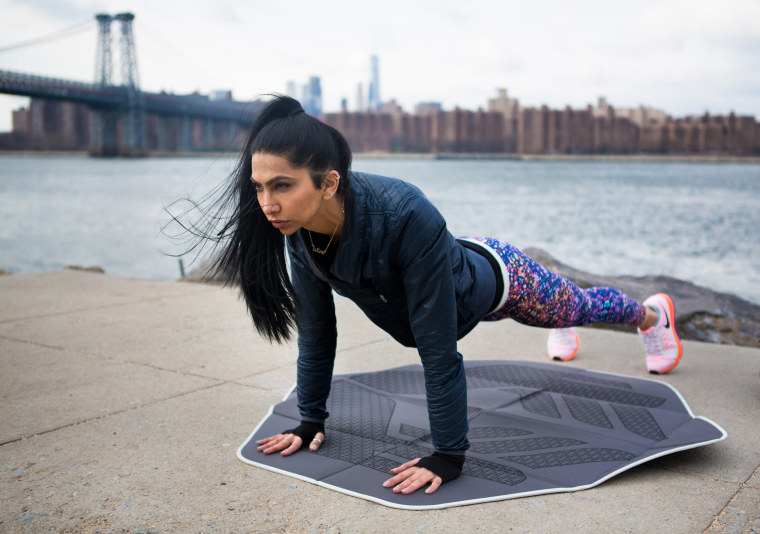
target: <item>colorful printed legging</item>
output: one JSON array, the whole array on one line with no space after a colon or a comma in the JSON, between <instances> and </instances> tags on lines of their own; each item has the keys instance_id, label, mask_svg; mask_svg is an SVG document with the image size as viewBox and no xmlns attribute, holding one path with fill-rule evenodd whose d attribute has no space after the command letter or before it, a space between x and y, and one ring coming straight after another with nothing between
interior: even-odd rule
<instances>
[{"instance_id":1,"label":"colorful printed legging","mask_svg":"<svg viewBox=\"0 0 760 534\"><path fill-rule=\"evenodd\" d=\"M497 252L507 266L509 275L509 296L503 307L483 318L484 322L510 318L527 325L553 328L575 326L596 322L601 322L638 325L643 321L646 312L644 306L618 290L607 287L598 287L583 289L567 279L547 269L510 244L490 238L474 238Z\"/></svg>"}]
</instances>

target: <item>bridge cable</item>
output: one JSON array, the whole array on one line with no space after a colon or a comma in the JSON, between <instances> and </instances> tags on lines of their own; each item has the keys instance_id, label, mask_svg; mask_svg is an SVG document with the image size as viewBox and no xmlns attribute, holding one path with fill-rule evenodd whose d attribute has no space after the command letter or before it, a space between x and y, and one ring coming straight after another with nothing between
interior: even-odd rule
<instances>
[{"instance_id":1,"label":"bridge cable","mask_svg":"<svg viewBox=\"0 0 760 534\"><path fill-rule=\"evenodd\" d=\"M27 47L49 41L66 38L76 34L81 33L95 25L94 21L89 19L72 26L47 35L28 40L5 46L0 47L0 53L15 49Z\"/></svg>"}]
</instances>

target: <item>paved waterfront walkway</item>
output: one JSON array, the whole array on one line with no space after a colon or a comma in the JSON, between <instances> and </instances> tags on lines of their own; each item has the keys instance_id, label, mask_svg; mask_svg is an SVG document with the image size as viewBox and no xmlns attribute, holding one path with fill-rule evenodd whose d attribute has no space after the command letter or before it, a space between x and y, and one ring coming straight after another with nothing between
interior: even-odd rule
<instances>
[{"instance_id":1,"label":"paved waterfront walkway","mask_svg":"<svg viewBox=\"0 0 760 534\"><path fill-rule=\"evenodd\" d=\"M729 437L720 443L663 457L628 471L592 489L434 511L405 511L388 508L243 464L235 452L273 403L279 402L295 381L295 346L271 346L253 333L242 304L231 291L208 285L127 279L70 270L39 274L0 276L0 391L3 399L0 420L0 532L389 532L424 533L503 532L760 532L760 350L686 342L683 362L676 370L662 378L679 390L695 414L708 417L727 430ZM415 351L402 348L366 320L350 302L338 301L339 343L336 373L369 371L418 362ZM545 331L506 322L479 325L459 346L466 358L544 361ZM641 343L636 335L582 328L580 355L568 365L646 378Z\"/></svg>"}]
</instances>

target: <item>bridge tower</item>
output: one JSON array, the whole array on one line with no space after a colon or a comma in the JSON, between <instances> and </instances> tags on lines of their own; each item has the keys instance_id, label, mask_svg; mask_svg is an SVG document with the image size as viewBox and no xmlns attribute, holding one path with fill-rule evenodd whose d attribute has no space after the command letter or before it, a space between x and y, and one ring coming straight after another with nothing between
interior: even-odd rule
<instances>
[{"instance_id":1,"label":"bridge tower","mask_svg":"<svg viewBox=\"0 0 760 534\"><path fill-rule=\"evenodd\" d=\"M90 152L94 155L106 156L125 155L143 155L146 147L145 138L145 113L137 73L137 65L132 28L134 17L133 13L121 13L114 16L103 14L95 15L99 28L96 63L95 82L102 86L112 86L111 22L118 21L121 26L120 38L121 50L121 86L124 96L124 111L120 112L107 109L94 109L93 140ZM121 129L121 141L117 142L117 129Z\"/></svg>"},{"instance_id":2,"label":"bridge tower","mask_svg":"<svg viewBox=\"0 0 760 534\"><path fill-rule=\"evenodd\" d=\"M132 27L134 17L133 13L119 13L113 18L121 23L121 57L122 85L126 88L127 102L126 129L125 136L126 145L134 155L139 155L145 152L145 115L141 91L139 86L137 64Z\"/></svg>"},{"instance_id":3,"label":"bridge tower","mask_svg":"<svg viewBox=\"0 0 760 534\"><path fill-rule=\"evenodd\" d=\"M90 149L91 155L104 156L117 156L116 132L118 120L118 112L108 108L99 108L92 106L92 139ZM97 14L96 18L99 30L98 35L95 77L96 83L102 87L110 86L112 82L111 25L113 17L107 14Z\"/></svg>"},{"instance_id":4,"label":"bridge tower","mask_svg":"<svg viewBox=\"0 0 760 534\"><path fill-rule=\"evenodd\" d=\"M111 84L112 65L111 52L111 32L110 28L112 17L107 14L97 14L95 18L97 19L99 31L98 36L96 64L95 78L97 83L102 86L106 86Z\"/></svg>"}]
</instances>

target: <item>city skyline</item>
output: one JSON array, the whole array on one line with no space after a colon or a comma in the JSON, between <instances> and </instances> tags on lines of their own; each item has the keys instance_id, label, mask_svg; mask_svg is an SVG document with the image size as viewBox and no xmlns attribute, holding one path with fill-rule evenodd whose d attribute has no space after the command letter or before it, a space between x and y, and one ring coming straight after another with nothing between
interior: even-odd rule
<instances>
[{"instance_id":1,"label":"city skyline","mask_svg":"<svg viewBox=\"0 0 760 534\"><path fill-rule=\"evenodd\" d=\"M306 110L340 131L346 138L353 151L361 152L457 154L504 155L624 155L753 156L760 154L760 128L754 117L705 115L673 119L655 108L616 109L600 97L597 106L581 110L523 107L503 89L488 103L488 110L443 110L433 102L418 106L414 114L407 114L391 103L383 104L377 113L366 109L319 114L319 79L314 77L302 86ZM100 129L102 117L82 103L33 98L29 108L13 112L13 133L0 133L0 150L69 150L86 151L93 155L143 155L237 150L241 139L234 134L240 126L237 118L223 114L213 118L203 114L176 116L172 107L152 106L143 117L142 136L108 136ZM120 122L123 127L133 123L131 116ZM155 94L146 93L146 99L155 104ZM296 82L289 82L289 89L295 91Z\"/></svg>"},{"instance_id":2,"label":"city skyline","mask_svg":"<svg viewBox=\"0 0 760 534\"><path fill-rule=\"evenodd\" d=\"M539 2L527 6L509 1L494 5L484 0L469 2L466 10L450 1L411 5L392 0L374 13L370 24L355 23L366 18L365 8L340 0L315 5L306 3L285 6L224 2L211 5L190 2L182 11L169 4L134 0L127 6L105 1L37 1L0 0L2 46L54 32L92 18L94 31L69 38L61 44L73 50L64 61L41 49L0 54L0 68L87 81L94 80L95 46L94 14L132 10L140 78L144 90L207 93L228 88L239 101L274 92L285 93L287 80L308 80L312 75L321 77L324 112L338 111L344 98L354 110L358 83L366 94L370 79L368 61L373 54L380 58L382 101L394 100L410 113L419 102L439 101L445 109L484 109L497 87L508 87L523 105L581 109L604 95L613 107L653 106L675 116L714 114L760 115L760 31L754 21L760 19L760 2L732 0L719 4L678 0L642 1L634 9L588 0L573 3ZM0 131L10 130L10 111L26 101L0 94Z\"/></svg>"}]
</instances>

